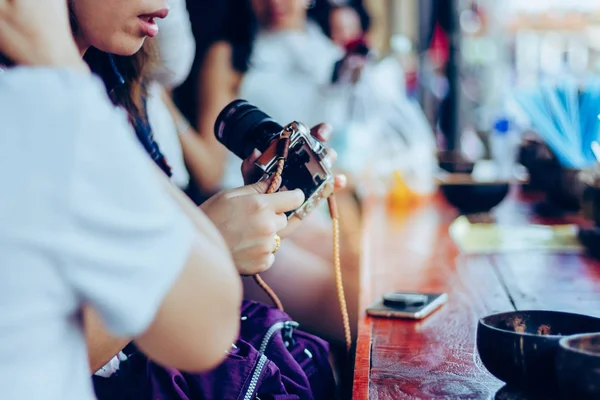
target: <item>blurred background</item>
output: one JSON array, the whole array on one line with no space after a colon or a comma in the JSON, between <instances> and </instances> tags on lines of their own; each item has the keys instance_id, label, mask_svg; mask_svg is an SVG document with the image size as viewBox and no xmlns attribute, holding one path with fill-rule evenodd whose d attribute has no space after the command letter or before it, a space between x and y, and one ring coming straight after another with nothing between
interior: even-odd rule
<instances>
[{"instance_id":1,"label":"blurred background","mask_svg":"<svg viewBox=\"0 0 600 400\"><path fill-rule=\"evenodd\" d=\"M517 163L527 166L530 159L522 159L523 148L536 144L534 159L542 152L563 167L581 170L594 166L596 159L591 147L598 137L598 110L595 105L600 89L595 77L600 71L600 6L592 0L505 0L317 0L309 2L308 18L335 42L336 24L353 23L333 14L340 7L352 9L368 47L367 68L371 70L370 79L371 95L359 90L346 92L341 98L349 103L344 112L325 114L326 121L333 124L336 132L332 144L340 154L340 166L358 183L380 183L370 189L384 191L405 186L410 193L427 194L433 191L433 179L442 163L494 161L496 177L513 179ZM216 41L224 39L224 32L236 8L235 1L187 1L197 41L196 69L201 69L206 53ZM185 84L175 92L178 103L192 122L197 105L198 75L193 73ZM375 98L387 106L369 108ZM386 126L373 122L386 120ZM263 107L268 114L275 111Z\"/></svg>"}]
</instances>

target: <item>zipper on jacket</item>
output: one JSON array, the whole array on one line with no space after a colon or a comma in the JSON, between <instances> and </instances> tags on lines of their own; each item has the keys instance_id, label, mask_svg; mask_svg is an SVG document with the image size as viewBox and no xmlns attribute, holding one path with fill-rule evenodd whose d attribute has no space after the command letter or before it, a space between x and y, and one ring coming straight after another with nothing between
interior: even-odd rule
<instances>
[{"instance_id":1,"label":"zipper on jacket","mask_svg":"<svg viewBox=\"0 0 600 400\"><path fill-rule=\"evenodd\" d=\"M263 371L268 360L264 354L261 354L258 362L255 368L249 385L246 393L243 400L252 400L255 391L257 387L258 381Z\"/></svg>"},{"instance_id":2,"label":"zipper on jacket","mask_svg":"<svg viewBox=\"0 0 600 400\"><path fill-rule=\"evenodd\" d=\"M251 400L257 387L258 382L268 360L268 359L264 354L273 336L280 330L285 330L285 336L286 336L291 338L293 331L300 325L294 321L285 321L283 322L278 322L272 325L267 331L264 336L259 349L260 357L254 371L249 385L243 400ZM245 320L243 316L241 320ZM286 346L287 348L287 341Z\"/></svg>"},{"instance_id":3,"label":"zipper on jacket","mask_svg":"<svg viewBox=\"0 0 600 400\"><path fill-rule=\"evenodd\" d=\"M270 341L276 332L285 329L286 331L286 336L291 337L293 330L299 326L298 322L292 321L285 321L276 323L270 327L263 338L259 351L262 354L264 354L267 348Z\"/></svg>"}]
</instances>

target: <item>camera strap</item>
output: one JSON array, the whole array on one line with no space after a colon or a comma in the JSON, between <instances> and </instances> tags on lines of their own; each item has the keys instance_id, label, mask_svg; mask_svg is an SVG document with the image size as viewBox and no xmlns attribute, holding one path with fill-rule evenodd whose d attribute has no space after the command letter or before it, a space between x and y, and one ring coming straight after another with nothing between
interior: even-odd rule
<instances>
[{"instance_id":1,"label":"camera strap","mask_svg":"<svg viewBox=\"0 0 600 400\"><path fill-rule=\"evenodd\" d=\"M351 331L346 299L344 290L341 264L340 243L340 226L338 208L334 193L328 199L329 212L332 220L333 238L333 250L336 286L341 313L347 350L349 351L351 347ZM282 176L289 150L290 142L290 132L285 128L278 139L277 146L277 166L276 171L273 175L272 180L265 194L270 194L276 192L281 184L282 180ZM270 286L257 274L253 276L256 282L266 293L271 299L278 309L283 310L283 304Z\"/></svg>"}]
</instances>

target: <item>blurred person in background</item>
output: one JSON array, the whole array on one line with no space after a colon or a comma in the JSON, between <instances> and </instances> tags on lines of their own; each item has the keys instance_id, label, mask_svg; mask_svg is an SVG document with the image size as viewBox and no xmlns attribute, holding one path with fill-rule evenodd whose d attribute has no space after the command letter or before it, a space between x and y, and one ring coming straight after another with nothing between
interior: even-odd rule
<instances>
[{"instance_id":1,"label":"blurred person in background","mask_svg":"<svg viewBox=\"0 0 600 400\"><path fill-rule=\"evenodd\" d=\"M2 334L0 387L2 398L94 399L89 379L82 321L92 312L99 316L100 323L117 336L135 338L136 344L158 362L195 372L213 367L223 359L239 328L240 284L225 243L213 225L170 185L149 161L134 136L126 117L111 105L104 90L79 57L92 46L123 55L134 54L156 30L152 18L166 15L163 1L149 0L131 2L72 0L70 14L65 1L0 0L0 50L14 67L0 75L0 107L4 119L0 140L7 153L2 160L1 177L8 194L2 197L0 236L2 262L0 330ZM69 23L69 13L76 25L74 38Z\"/></svg>"}]
</instances>

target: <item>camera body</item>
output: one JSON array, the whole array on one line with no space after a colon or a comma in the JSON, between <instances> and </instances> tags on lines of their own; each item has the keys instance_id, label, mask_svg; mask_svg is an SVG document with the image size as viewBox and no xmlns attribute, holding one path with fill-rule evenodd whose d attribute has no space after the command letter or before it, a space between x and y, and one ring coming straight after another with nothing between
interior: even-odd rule
<instances>
[{"instance_id":1,"label":"camera body","mask_svg":"<svg viewBox=\"0 0 600 400\"><path fill-rule=\"evenodd\" d=\"M215 134L218 140L230 150L243 159L247 158L255 148L263 153L254 164L262 173L259 181L269 180L276 172L279 156L278 139L284 136L289 137L289 148L282 175L282 181L279 191L301 189L305 196L305 202L297 209L286 213L288 219L295 216L301 219L305 218L322 200L330 196L334 189L334 178L326 159L327 149L311 135L310 130L303 124L299 122L292 122L285 126L280 125L257 108L242 100L236 100L226 107L218 117L215 126Z\"/></svg>"},{"instance_id":2,"label":"camera body","mask_svg":"<svg viewBox=\"0 0 600 400\"><path fill-rule=\"evenodd\" d=\"M302 219L308 215L322 200L330 196L334 191L333 176L325 161L327 153L326 148L310 134L309 130L303 123L293 122L284 127L290 135L290 143L288 155L282 176L282 182L280 190L287 190L302 189L306 199L302 206L288 216L294 215ZM277 141L274 141L254 164L265 173L260 180L266 180L273 176L277 169Z\"/></svg>"}]
</instances>

